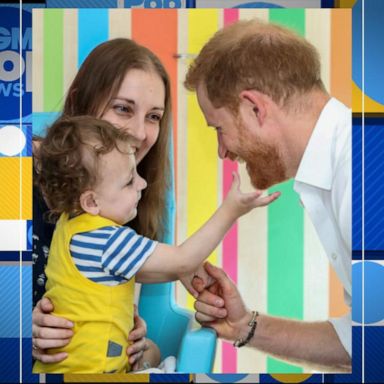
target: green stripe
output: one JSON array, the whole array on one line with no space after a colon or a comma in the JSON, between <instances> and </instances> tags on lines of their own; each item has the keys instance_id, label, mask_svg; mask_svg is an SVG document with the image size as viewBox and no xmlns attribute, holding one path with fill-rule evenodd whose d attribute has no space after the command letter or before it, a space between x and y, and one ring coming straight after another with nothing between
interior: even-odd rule
<instances>
[{"instance_id":1,"label":"green stripe","mask_svg":"<svg viewBox=\"0 0 384 384\"><path fill-rule=\"evenodd\" d=\"M62 109L63 97L63 10L57 9L47 9L44 13L44 104L44 112L50 112L59 111Z\"/></svg>"},{"instance_id":2,"label":"green stripe","mask_svg":"<svg viewBox=\"0 0 384 384\"><path fill-rule=\"evenodd\" d=\"M290 9L270 9L269 14L269 21L274 23L279 24L292 29L300 35L305 37L305 9L297 8L292 8Z\"/></svg>"},{"instance_id":3,"label":"green stripe","mask_svg":"<svg viewBox=\"0 0 384 384\"><path fill-rule=\"evenodd\" d=\"M270 189L270 192L278 190L283 193L277 202L268 207L268 298L267 303L268 313L272 315L303 320L304 280L304 220L303 209L300 203L299 196L293 191L293 179ZM271 9L269 15L270 22L281 24L293 29L301 35L305 35L305 14L303 9ZM274 373L299 373L303 372L302 368L268 357L267 362L267 372Z\"/></svg>"}]
</instances>

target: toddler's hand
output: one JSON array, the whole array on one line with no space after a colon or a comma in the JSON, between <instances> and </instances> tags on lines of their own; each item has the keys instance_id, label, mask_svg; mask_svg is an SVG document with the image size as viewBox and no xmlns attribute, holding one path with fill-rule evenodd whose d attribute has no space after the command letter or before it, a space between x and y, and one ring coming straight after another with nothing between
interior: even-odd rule
<instances>
[{"instance_id":1,"label":"toddler's hand","mask_svg":"<svg viewBox=\"0 0 384 384\"><path fill-rule=\"evenodd\" d=\"M261 196L263 191L257 190L253 191L255 192L245 193L241 192L240 187L240 178L237 172L232 172L233 178L231 187L225 199L223 204L226 204L230 206L236 216L239 217L247 213L253 209L257 207L267 206L274 201L280 196L281 192L275 192L271 194L266 196Z\"/></svg>"}]
</instances>

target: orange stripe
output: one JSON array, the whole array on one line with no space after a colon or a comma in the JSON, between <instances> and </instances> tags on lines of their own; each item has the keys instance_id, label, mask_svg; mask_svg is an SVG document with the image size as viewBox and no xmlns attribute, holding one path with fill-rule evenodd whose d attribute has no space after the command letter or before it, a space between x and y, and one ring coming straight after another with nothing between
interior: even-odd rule
<instances>
[{"instance_id":1,"label":"orange stripe","mask_svg":"<svg viewBox=\"0 0 384 384\"><path fill-rule=\"evenodd\" d=\"M176 178L177 172L177 114L177 62L174 56L177 52L177 38L178 24L177 10L163 9L153 9L149 10L143 9L132 9L132 39L153 51L159 58L165 67L170 77L171 85L173 125L174 159L174 173Z\"/></svg>"},{"instance_id":2,"label":"orange stripe","mask_svg":"<svg viewBox=\"0 0 384 384\"><path fill-rule=\"evenodd\" d=\"M342 284L331 266L329 269L329 317L339 317L348 313L350 308L345 304L344 299L344 292Z\"/></svg>"},{"instance_id":3,"label":"orange stripe","mask_svg":"<svg viewBox=\"0 0 384 384\"><path fill-rule=\"evenodd\" d=\"M331 94L349 107L352 105L352 91L351 87L352 81L352 67L351 63L352 51L352 32L351 9L333 9L331 13Z\"/></svg>"}]
</instances>

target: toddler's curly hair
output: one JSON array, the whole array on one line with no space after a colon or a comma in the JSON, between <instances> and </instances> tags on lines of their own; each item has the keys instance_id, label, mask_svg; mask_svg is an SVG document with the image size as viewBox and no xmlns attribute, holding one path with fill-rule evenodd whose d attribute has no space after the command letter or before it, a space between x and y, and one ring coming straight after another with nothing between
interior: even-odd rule
<instances>
[{"instance_id":1,"label":"toddler's curly hair","mask_svg":"<svg viewBox=\"0 0 384 384\"><path fill-rule=\"evenodd\" d=\"M46 137L42 139L36 156L37 183L45 199L50 210L49 215L49 221L55 221L64 211L72 217L83 212L80 203L80 197L83 192L95 186L98 180L98 167L100 155L106 154L116 148L123 153L134 153L129 143L129 135L106 121L88 116L67 117L63 116L56 121L48 128Z\"/></svg>"}]
</instances>

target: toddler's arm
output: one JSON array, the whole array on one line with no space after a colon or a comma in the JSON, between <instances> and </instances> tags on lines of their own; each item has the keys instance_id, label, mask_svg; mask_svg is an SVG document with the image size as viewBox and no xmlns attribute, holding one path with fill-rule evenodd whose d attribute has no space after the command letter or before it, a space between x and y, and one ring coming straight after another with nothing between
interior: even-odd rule
<instances>
[{"instance_id":1,"label":"toddler's arm","mask_svg":"<svg viewBox=\"0 0 384 384\"><path fill-rule=\"evenodd\" d=\"M261 197L261 191L256 191L249 193L242 193L240 189L240 180L237 173L233 173L233 182L230 190L222 204L209 220L196 232L181 245L175 246L159 243L156 247L153 253L145 262L136 275L136 281L144 283L152 283L176 280L188 273L192 273L211 253L215 249L234 222L241 216L252 210L254 208L268 205L279 197L280 193L276 192L268 196Z\"/></svg>"}]
</instances>

